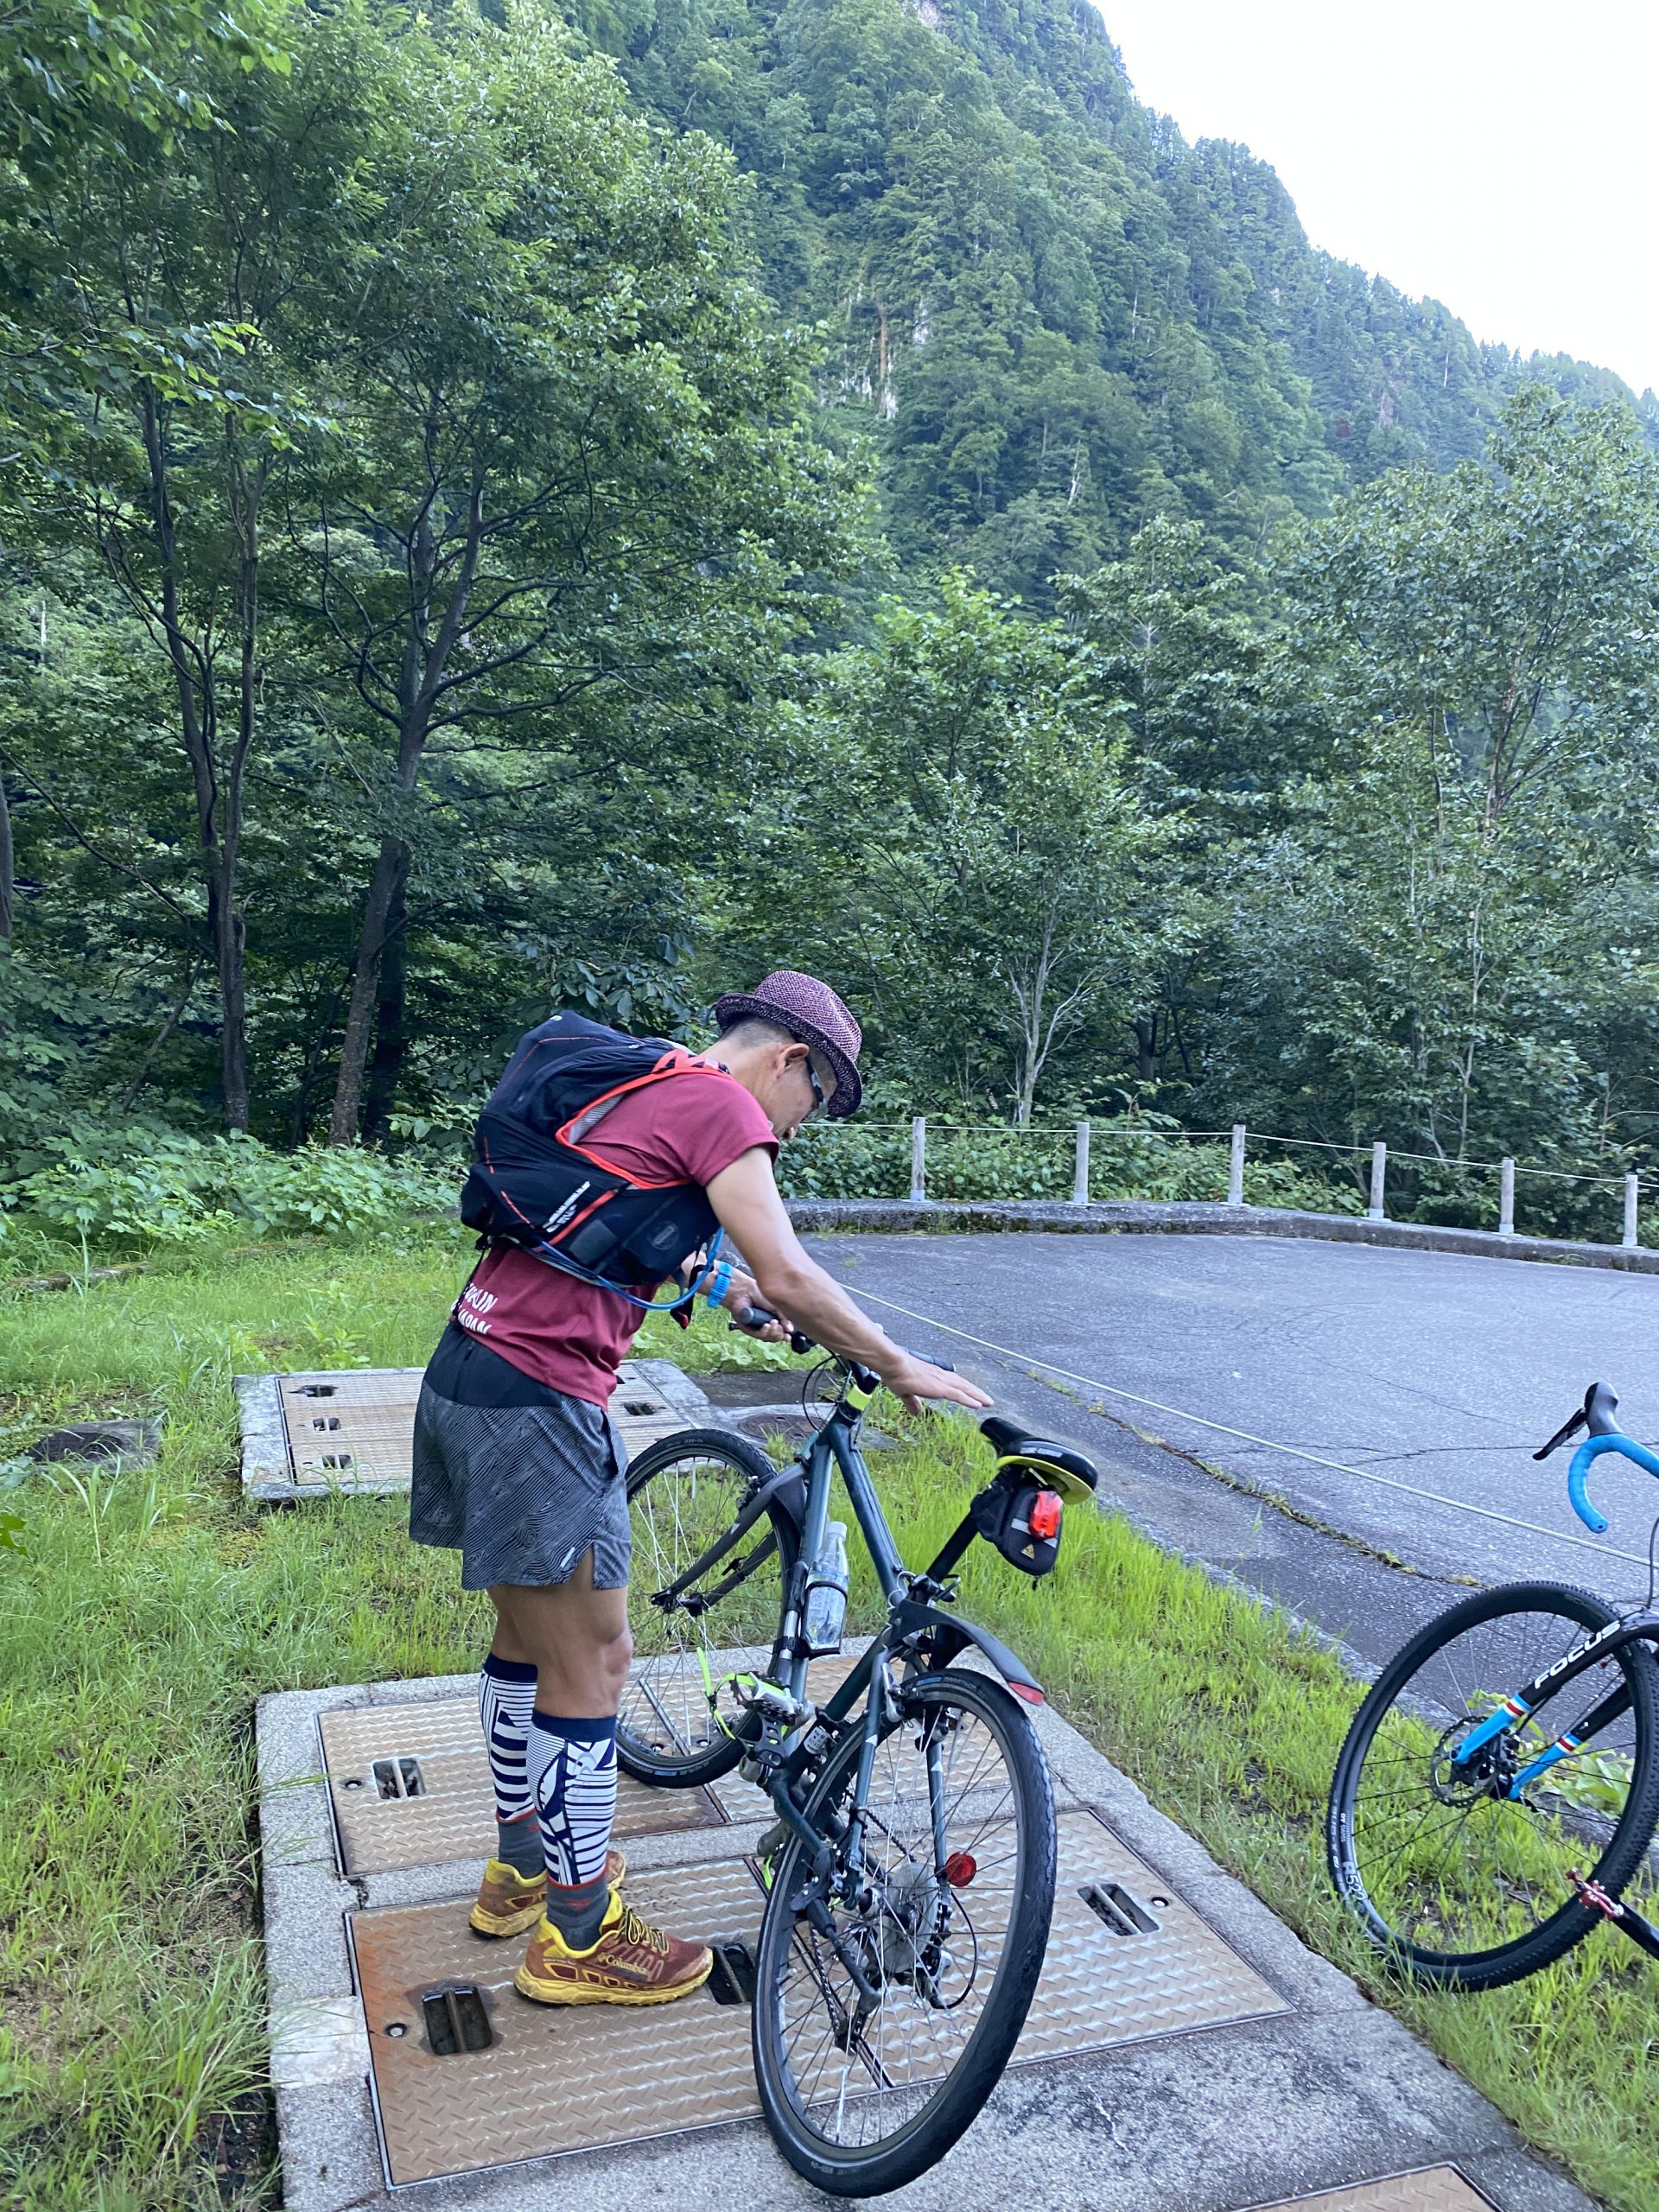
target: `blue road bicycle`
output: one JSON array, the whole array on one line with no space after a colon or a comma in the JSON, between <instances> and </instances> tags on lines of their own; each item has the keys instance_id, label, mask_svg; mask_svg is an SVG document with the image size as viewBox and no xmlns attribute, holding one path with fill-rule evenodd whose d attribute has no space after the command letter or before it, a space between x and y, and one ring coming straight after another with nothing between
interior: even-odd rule
<instances>
[{"instance_id":1,"label":"blue road bicycle","mask_svg":"<svg viewBox=\"0 0 1659 2212\"><path fill-rule=\"evenodd\" d=\"M1622 1894L1649 1859L1659 1813L1659 1631L1651 1548L1647 1600L1624 1612L1577 1586L1536 1581L1480 1591L1421 1630L1382 1672L1360 1707L1338 1760L1326 1821L1327 1858L1336 1888L1379 1952L1416 1980L1472 1992L1520 1980L1564 1955L1599 1924L1610 1923L1659 1958L1659 1931ZM1609 1525L1591 1500L1586 1478L1599 1459L1617 1454L1659 1478L1659 1459L1616 1427L1612 1391L1597 1383L1568 1422L1533 1456L1541 1460L1585 1431L1567 1471L1568 1496L1580 1520L1597 1535Z\"/></svg>"},{"instance_id":2,"label":"blue road bicycle","mask_svg":"<svg viewBox=\"0 0 1659 2212\"><path fill-rule=\"evenodd\" d=\"M619 1725L618 1755L625 1771L656 1786L695 1787L740 1769L767 1796L778 1820L758 1847L768 1891L754 1949L716 1947L720 1968L752 2003L753 2050L764 2113L779 2150L806 2179L838 2196L893 2190L931 2167L969 2126L1001 2076L1025 2021L1046 1945L1056 1877L1056 1827L1049 1777L1029 1712L1043 1693L1017 1656L956 1610L955 1567L982 1536L1025 1573L1046 1573L1058 1555L1063 1496L1089 1497L1097 1477L1086 1458L992 1415L980 1423L997 1465L935 1558L918 1571L900 1558L858 1442L879 1379L862 1366L833 1360L817 1431L785 1466L730 1430L691 1428L652 1445L629 1466L635 1661ZM871 1559L885 1605L869 1647L834 1681L847 1573L830 1505L837 1476Z\"/></svg>"}]
</instances>

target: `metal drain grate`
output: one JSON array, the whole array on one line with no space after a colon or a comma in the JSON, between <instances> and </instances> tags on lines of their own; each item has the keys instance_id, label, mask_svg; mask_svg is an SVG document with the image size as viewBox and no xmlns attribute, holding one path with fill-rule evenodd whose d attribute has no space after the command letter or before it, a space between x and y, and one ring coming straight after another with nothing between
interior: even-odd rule
<instances>
[{"instance_id":1,"label":"metal drain grate","mask_svg":"<svg viewBox=\"0 0 1659 2212\"><path fill-rule=\"evenodd\" d=\"M517 1997L509 1986L522 1948L505 1944L499 1967L480 1975L477 1944L467 1928L467 1902L355 1914L351 1919L388 2173L395 2183L734 2120L758 2112L747 2037L763 1893L745 1861L728 1859L699 1868L629 1877L628 1901L676 1934L709 1941L717 1956L709 1985L695 1997L646 2012L596 2006L548 2013ZM1133 1856L1092 1814L1065 1814L1058 1821L1060 1885L1047 1957L1015 2064L1282 2012L1286 2005L1178 1896ZM488 2048L438 2056L410 2011L423 1993L463 1986L473 1976L493 2040ZM1468 2201L1454 2197L1356 2202L1352 2212L1469 2212ZM1104 1922L1085 1895L1108 1897L1129 1922L1128 1933ZM1154 1924L1142 1929L1122 1899Z\"/></svg>"},{"instance_id":2,"label":"metal drain grate","mask_svg":"<svg viewBox=\"0 0 1659 2212\"><path fill-rule=\"evenodd\" d=\"M1469 2183L1451 2166L1440 2166L1250 2209L1250 2212L1491 2212L1490 2200Z\"/></svg>"},{"instance_id":3,"label":"metal drain grate","mask_svg":"<svg viewBox=\"0 0 1659 2212\"><path fill-rule=\"evenodd\" d=\"M470 1696L399 1707L355 1707L323 1714L319 1723L344 1872L359 1875L492 1854L496 1843L493 1790L476 1706ZM724 1815L708 1791L652 1791L620 1777L616 1836L625 1845L630 1836L722 1824Z\"/></svg>"}]
</instances>

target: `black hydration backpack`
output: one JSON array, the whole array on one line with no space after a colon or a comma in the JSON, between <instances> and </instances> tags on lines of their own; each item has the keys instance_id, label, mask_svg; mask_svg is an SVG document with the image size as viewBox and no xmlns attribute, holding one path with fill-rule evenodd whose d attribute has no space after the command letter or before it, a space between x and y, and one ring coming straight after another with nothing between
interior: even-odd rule
<instances>
[{"instance_id":1,"label":"black hydration backpack","mask_svg":"<svg viewBox=\"0 0 1659 2212\"><path fill-rule=\"evenodd\" d=\"M633 1038L573 1014L561 1013L524 1036L480 1116L474 1134L474 1160L461 1193L461 1218L488 1243L512 1243L555 1268L648 1307L636 1291L653 1288L719 1233L716 1217L700 1184L643 1184L602 1157L602 1119L620 1099L655 1083L709 1079L715 1072L680 1047L660 1039Z\"/></svg>"}]
</instances>

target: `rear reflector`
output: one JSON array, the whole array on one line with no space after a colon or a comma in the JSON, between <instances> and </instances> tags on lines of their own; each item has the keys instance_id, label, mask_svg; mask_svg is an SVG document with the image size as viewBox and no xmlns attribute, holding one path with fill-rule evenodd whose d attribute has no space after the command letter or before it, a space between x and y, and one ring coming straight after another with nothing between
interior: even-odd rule
<instances>
[{"instance_id":1,"label":"rear reflector","mask_svg":"<svg viewBox=\"0 0 1659 2212\"><path fill-rule=\"evenodd\" d=\"M1007 1686L1016 1697L1031 1705L1040 1705L1046 1702L1045 1692L1038 1686L1010 1682Z\"/></svg>"},{"instance_id":2,"label":"rear reflector","mask_svg":"<svg viewBox=\"0 0 1659 2212\"><path fill-rule=\"evenodd\" d=\"M1029 1511L1028 1526L1033 1537L1046 1541L1052 1539L1060 1529L1062 1516L1062 1500L1055 1491L1045 1490L1038 1493Z\"/></svg>"}]
</instances>

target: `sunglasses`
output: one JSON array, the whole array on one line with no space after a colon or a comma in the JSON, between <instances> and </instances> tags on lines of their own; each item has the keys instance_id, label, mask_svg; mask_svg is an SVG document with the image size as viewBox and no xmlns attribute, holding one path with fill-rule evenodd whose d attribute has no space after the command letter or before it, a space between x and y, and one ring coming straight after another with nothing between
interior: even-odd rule
<instances>
[{"instance_id":1,"label":"sunglasses","mask_svg":"<svg viewBox=\"0 0 1659 2212\"><path fill-rule=\"evenodd\" d=\"M813 1104L804 1119L810 1118L822 1110L826 1103L824 1093L809 1051L804 1065L813 1096Z\"/></svg>"}]
</instances>

